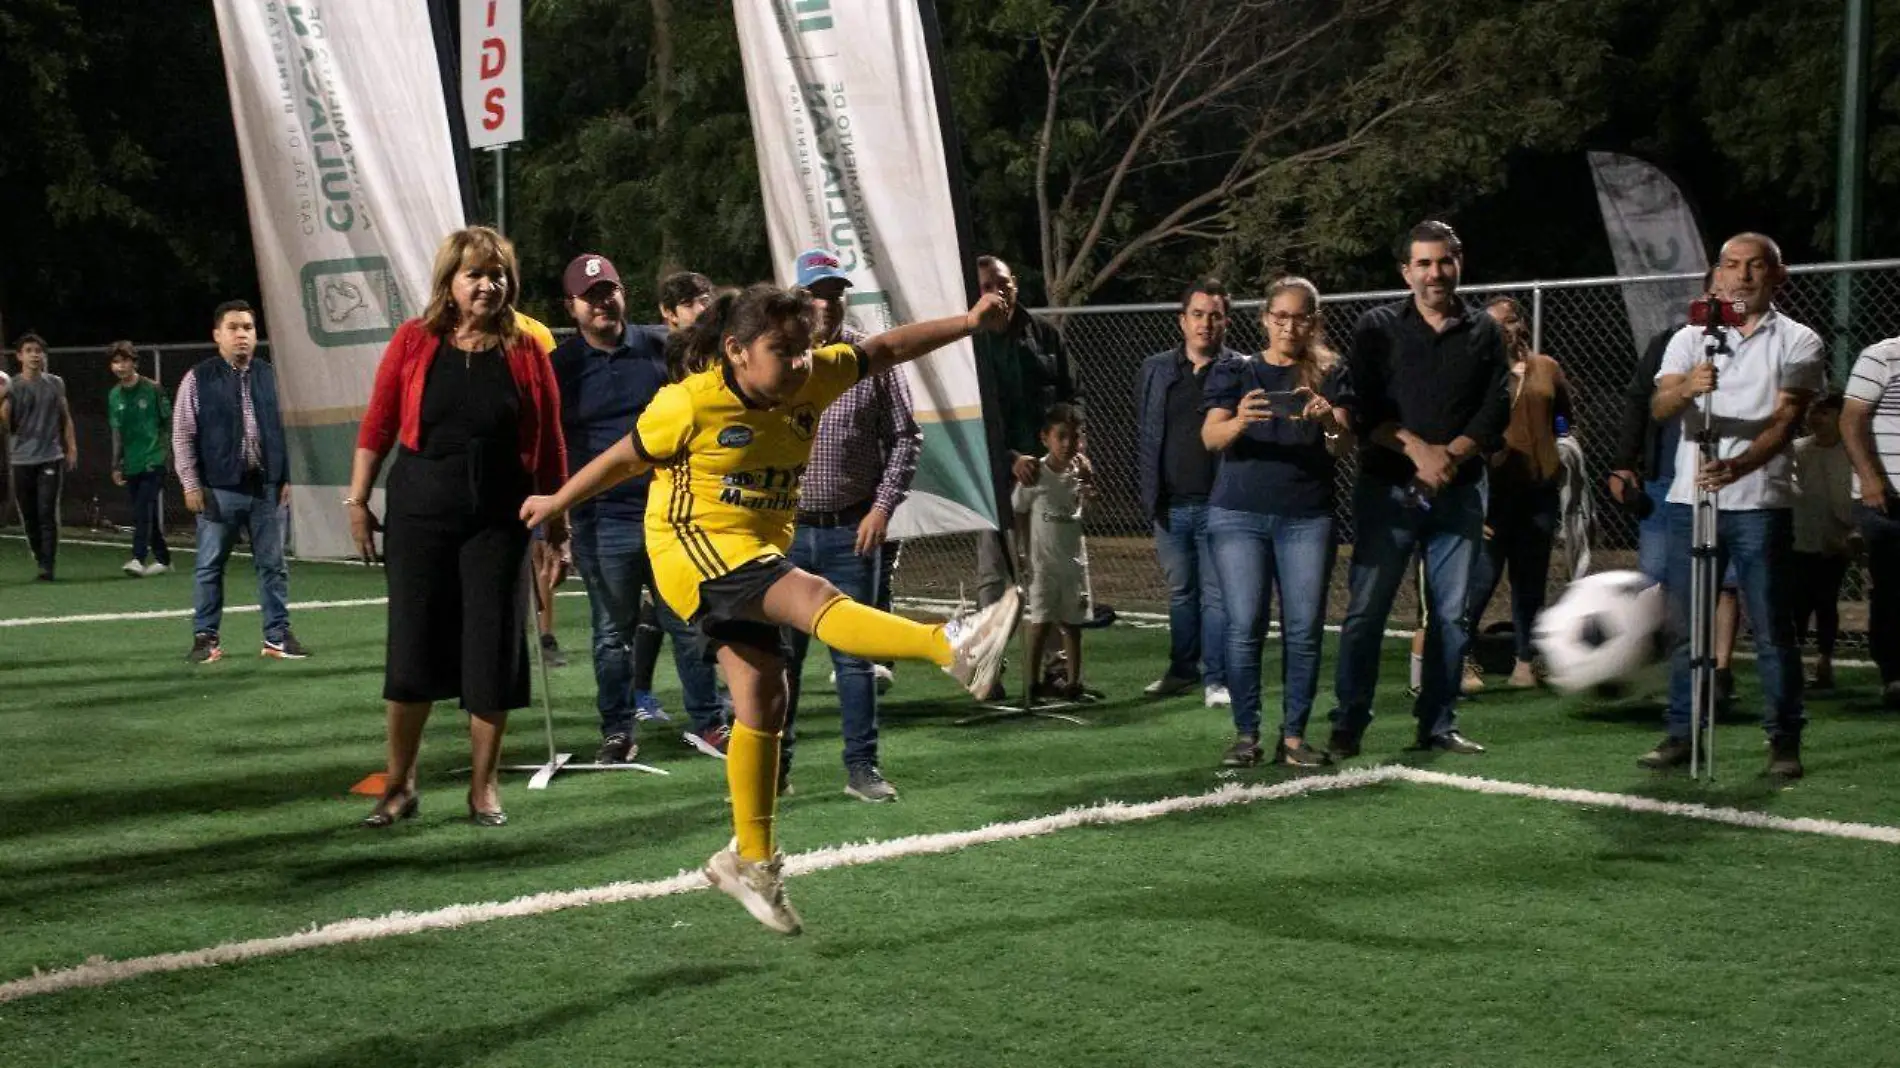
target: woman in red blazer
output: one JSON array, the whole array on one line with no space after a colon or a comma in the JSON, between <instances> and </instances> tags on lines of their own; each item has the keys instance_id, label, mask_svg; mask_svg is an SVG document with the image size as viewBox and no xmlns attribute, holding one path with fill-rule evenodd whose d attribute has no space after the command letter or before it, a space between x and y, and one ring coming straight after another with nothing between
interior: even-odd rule
<instances>
[{"instance_id":1,"label":"woman in red blazer","mask_svg":"<svg viewBox=\"0 0 1900 1068\"><path fill-rule=\"evenodd\" d=\"M415 772L420 739L433 702L457 698L470 716L472 772L468 803L470 821L490 827L505 823L495 772L508 711L530 703L523 574L530 540L516 517L527 495L553 492L566 477L559 398L546 349L517 325L518 270L514 247L492 228L472 227L448 235L435 254L430 299L423 315L400 326L382 356L357 442L350 491L344 501L360 554L374 560L374 534L386 526L383 552L389 597L385 682L388 790L363 825L384 828L417 812ZM385 486L385 522L380 524L369 508L370 492L391 448L398 454ZM550 528L548 539L558 549L566 531Z\"/></svg>"}]
</instances>

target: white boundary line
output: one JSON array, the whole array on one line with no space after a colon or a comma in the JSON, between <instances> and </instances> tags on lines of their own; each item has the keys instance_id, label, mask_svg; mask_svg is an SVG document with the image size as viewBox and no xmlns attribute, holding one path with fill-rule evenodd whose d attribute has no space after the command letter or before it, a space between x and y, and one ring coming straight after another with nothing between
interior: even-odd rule
<instances>
[{"instance_id":1,"label":"white boundary line","mask_svg":"<svg viewBox=\"0 0 1900 1068\"><path fill-rule=\"evenodd\" d=\"M1685 818L1752 829L1773 830L1900 845L1900 828L1805 818L1786 818L1740 810L1596 791L1552 787L1449 774L1396 765L1383 765L1262 785L1227 784L1209 792L1140 803L1107 802L1050 815L973 829L822 848L787 858L786 873L798 875L907 857L948 853L983 844L1041 836L1078 827L1123 824L1188 812L1396 782L1449 787L1468 792ZM419 913L394 912L381 917L345 919L289 935L227 943L208 948L114 961L95 957L78 966L44 972L0 984L0 1003L75 989L105 986L143 976L237 963L317 948L441 930L594 905L648 900L705 889L708 881L699 871L683 871L669 878L529 895L502 902L450 906Z\"/></svg>"},{"instance_id":2,"label":"white boundary line","mask_svg":"<svg viewBox=\"0 0 1900 1068\"><path fill-rule=\"evenodd\" d=\"M98 613L61 616L0 618L0 629L19 627L186 618L190 618L195 614L191 608L107 613ZM379 606L387 604L387 597L321 601L292 602L286 605L287 611L304 611ZM262 609L254 604L228 606L223 609L224 614L256 614ZM556 597L586 597L585 591L557 591Z\"/></svg>"}]
</instances>

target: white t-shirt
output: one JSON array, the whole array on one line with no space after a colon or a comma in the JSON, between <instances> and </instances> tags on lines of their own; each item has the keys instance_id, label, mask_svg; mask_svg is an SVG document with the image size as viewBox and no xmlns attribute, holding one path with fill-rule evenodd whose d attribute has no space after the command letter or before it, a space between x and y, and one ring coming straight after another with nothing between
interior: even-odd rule
<instances>
[{"instance_id":1,"label":"white t-shirt","mask_svg":"<svg viewBox=\"0 0 1900 1068\"><path fill-rule=\"evenodd\" d=\"M1037 464L1037 481L1031 486L1015 485L1012 494L1013 511L1029 515L1030 561L1033 575L1055 577L1081 573L1082 542L1080 484L1072 464L1068 471L1056 471L1045 459Z\"/></svg>"},{"instance_id":2,"label":"white t-shirt","mask_svg":"<svg viewBox=\"0 0 1900 1068\"><path fill-rule=\"evenodd\" d=\"M1877 461L1885 477L1889 494L1900 493L1900 336L1875 343L1863 351L1855 363L1844 391L1846 397L1870 404L1874 409L1872 427ZM1852 484L1856 497L1861 493L1857 473Z\"/></svg>"},{"instance_id":3,"label":"white t-shirt","mask_svg":"<svg viewBox=\"0 0 1900 1068\"><path fill-rule=\"evenodd\" d=\"M1833 555L1847 555L1848 537L1853 530L1852 501L1852 467L1844 446L1822 447L1811 436L1796 441L1794 445L1794 477L1797 496L1793 516L1793 537L1795 551Z\"/></svg>"},{"instance_id":4,"label":"white t-shirt","mask_svg":"<svg viewBox=\"0 0 1900 1068\"><path fill-rule=\"evenodd\" d=\"M1678 447L1676 473L1668 498L1672 503L1693 504L1695 477L1701 466L1697 436L1703 428L1705 404L1715 432L1715 452L1718 459L1736 459L1770 425L1782 391L1818 393L1826 384L1826 366L1820 339L1814 331L1772 309L1760 321L1754 333L1745 338L1735 329L1721 327L1731 353L1716 359L1717 390L1700 398L1682 414L1682 439ZM1723 488L1717 498L1718 507L1725 511L1792 508L1794 503L1792 454L1785 449L1761 467ZM1670 339L1657 378L1687 374L1704 359L1704 328L1685 325Z\"/></svg>"}]
</instances>

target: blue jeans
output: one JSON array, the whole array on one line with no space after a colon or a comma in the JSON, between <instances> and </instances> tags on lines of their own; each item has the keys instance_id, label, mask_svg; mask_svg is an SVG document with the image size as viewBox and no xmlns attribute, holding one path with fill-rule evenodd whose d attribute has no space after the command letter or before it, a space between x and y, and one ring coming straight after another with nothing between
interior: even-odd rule
<instances>
[{"instance_id":1,"label":"blue jeans","mask_svg":"<svg viewBox=\"0 0 1900 1068\"><path fill-rule=\"evenodd\" d=\"M655 589L641 521L633 519L574 519L571 530L572 556L589 594L593 643L592 654L602 735L634 734L634 664L630 643L639 617L642 589ZM694 731L704 731L719 723L722 712L712 665L692 654L697 645L687 624L670 609L655 591L652 596L662 627L672 635L675 665L682 684L684 706Z\"/></svg>"},{"instance_id":2,"label":"blue jeans","mask_svg":"<svg viewBox=\"0 0 1900 1068\"><path fill-rule=\"evenodd\" d=\"M801 525L797 526L788 559L797 567L830 581L840 592L863 604L873 604L873 583L882 581L881 550L867 557L854 552L857 529L852 523L829 528ZM877 696L871 662L831 649L843 740L843 762L847 768L878 764ZM789 769L795 742L795 721L800 698L802 670L812 637L796 628L782 628L788 654L788 699L781 746L781 769Z\"/></svg>"},{"instance_id":3,"label":"blue jeans","mask_svg":"<svg viewBox=\"0 0 1900 1068\"><path fill-rule=\"evenodd\" d=\"M1282 618L1282 738L1302 738L1318 687L1324 614L1333 555L1332 518L1281 516L1217 508L1209 508L1207 527L1225 600L1227 627L1224 656L1236 733L1259 735L1261 723L1261 655L1273 588L1279 587Z\"/></svg>"},{"instance_id":4,"label":"blue jeans","mask_svg":"<svg viewBox=\"0 0 1900 1068\"><path fill-rule=\"evenodd\" d=\"M1857 526L1865 543L1867 575L1870 582L1868 636L1871 655L1878 668L1883 684L1900 683L1900 496L1889 494L1885 512L1877 512L1857 502L1854 509Z\"/></svg>"},{"instance_id":5,"label":"blue jeans","mask_svg":"<svg viewBox=\"0 0 1900 1068\"><path fill-rule=\"evenodd\" d=\"M163 472L158 469L126 476L126 487L131 500L134 526L132 555L134 559L144 562L149 552L156 562L169 566L171 555L165 540L160 519L160 499L163 488Z\"/></svg>"},{"instance_id":6,"label":"blue jeans","mask_svg":"<svg viewBox=\"0 0 1900 1068\"><path fill-rule=\"evenodd\" d=\"M1771 737L1799 738L1804 724L1801 660L1793 635L1789 572L1793 562L1792 511L1786 508L1718 512L1716 571L1733 568L1745 613L1753 630L1759 678L1765 701L1762 726ZM1690 598L1693 507L1670 503L1668 513L1671 550L1665 582L1674 643L1666 725L1670 737L1687 740L1691 732Z\"/></svg>"},{"instance_id":7,"label":"blue jeans","mask_svg":"<svg viewBox=\"0 0 1900 1068\"><path fill-rule=\"evenodd\" d=\"M197 517L193 632L219 635L223 609L225 568L241 530L248 533L263 618L263 633L266 641L281 642L290 629L287 605L288 579L284 546L285 519L278 486L264 484L256 493L204 487L204 507Z\"/></svg>"},{"instance_id":8,"label":"blue jeans","mask_svg":"<svg viewBox=\"0 0 1900 1068\"><path fill-rule=\"evenodd\" d=\"M1456 704L1469 631L1467 613L1470 580L1479 549L1486 511L1487 486L1484 480L1447 487L1430 500L1429 508L1407 503L1406 488L1361 477L1354 494L1355 540L1349 576L1350 598L1342 633L1336 677L1337 706L1331 715L1335 732L1358 737L1370 722L1386 623L1393 600L1415 555L1422 546L1430 617L1423 659L1422 686L1413 708L1420 738L1445 735L1456 727Z\"/></svg>"},{"instance_id":9,"label":"blue jeans","mask_svg":"<svg viewBox=\"0 0 1900 1068\"><path fill-rule=\"evenodd\" d=\"M1154 526L1157 558L1163 570L1169 592L1170 661L1167 675L1184 679L1200 679L1206 686L1225 686L1224 648L1227 625L1220 582L1213 560L1213 547L1206 528L1208 508L1205 504L1172 505Z\"/></svg>"},{"instance_id":10,"label":"blue jeans","mask_svg":"<svg viewBox=\"0 0 1900 1068\"><path fill-rule=\"evenodd\" d=\"M1501 580L1508 574L1511 585L1511 601L1515 659L1530 662L1535 652L1532 642L1533 624L1546 603L1549 566L1559 516L1560 492L1555 484L1544 487L1528 487L1491 497L1488 514L1491 537L1484 539L1474 565L1467 611L1473 640L1481 626L1482 618Z\"/></svg>"},{"instance_id":11,"label":"blue jeans","mask_svg":"<svg viewBox=\"0 0 1900 1068\"><path fill-rule=\"evenodd\" d=\"M1638 524L1638 569L1655 583L1666 583L1670 547L1669 542L1668 495L1673 479L1652 479L1644 484L1645 493L1652 505L1652 512Z\"/></svg>"}]
</instances>

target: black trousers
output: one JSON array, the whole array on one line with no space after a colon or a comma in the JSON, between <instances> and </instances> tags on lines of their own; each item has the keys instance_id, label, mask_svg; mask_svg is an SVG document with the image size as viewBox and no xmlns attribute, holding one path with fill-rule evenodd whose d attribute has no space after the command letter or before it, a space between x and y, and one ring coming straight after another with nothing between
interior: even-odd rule
<instances>
[{"instance_id":1,"label":"black trousers","mask_svg":"<svg viewBox=\"0 0 1900 1068\"><path fill-rule=\"evenodd\" d=\"M65 470L64 459L43 464L13 465L14 484L20 516L30 548L40 572L49 578L54 574L59 535L59 505Z\"/></svg>"},{"instance_id":2,"label":"black trousers","mask_svg":"<svg viewBox=\"0 0 1900 1068\"><path fill-rule=\"evenodd\" d=\"M1805 642L1813 620L1820 656L1833 656L1838 636L1840 619L1838 603L1850 557L1796 551L1793 555L1794 580L1792 584L1795 637L1798 643Z\"/></svg>"}]
</instances>

